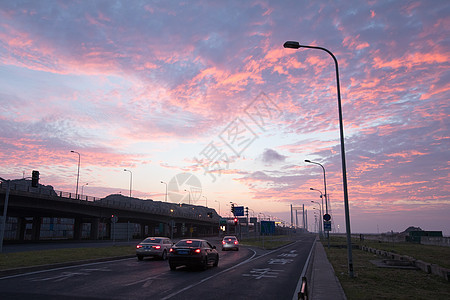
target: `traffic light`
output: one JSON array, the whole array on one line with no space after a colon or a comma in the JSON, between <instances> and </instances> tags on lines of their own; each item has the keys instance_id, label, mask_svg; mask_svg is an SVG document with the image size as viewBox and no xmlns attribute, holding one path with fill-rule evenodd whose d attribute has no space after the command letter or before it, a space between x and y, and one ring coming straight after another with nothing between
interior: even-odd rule
<instances>
[{"instance_id":1,"label":"traffic light","mask_svg":"<svg viewBox=\"0 0 450 300\"><path fill-rule=\"evenodd\" d=\"M231 211L234 216L235 214L235 209L234 204L231 204Z\"/></svg>"},{"instance_id":2,"label":"traffic light","mask_svg":"<svg viewBox=\"0 0 450 300\"><path fill-rule=\"evenodd\" d=\"M248 217L248 213L249 209L248 207L245 207L245 212L247 217Z\"/></svg>"},{"instance_id":3,"label":"traffic light","mask_svg":"<svg viewBox=\"0 0 450 300\"><path fill-rule=\"evenodd\" d=\"M238 221L238 219L236 218L234 218L234 224L237 225Z\"/></svg>"},{"instance_id":4,"label":"traffic light","mask_svg":"<svg viewBox=\"0 0 450 300\"><path fill-rule=\"evenodd\" d=\"M39 171L33 170L32 173L32 184L31 182L32 187L38 187L39 179Z\"/></svg>"}]
</instances>

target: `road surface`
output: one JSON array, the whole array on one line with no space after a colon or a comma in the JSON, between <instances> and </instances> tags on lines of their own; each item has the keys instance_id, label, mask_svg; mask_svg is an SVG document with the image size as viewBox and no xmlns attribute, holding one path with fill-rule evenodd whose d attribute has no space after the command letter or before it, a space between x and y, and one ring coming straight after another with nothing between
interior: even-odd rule
<instances>
[{"instance_id":1,"label":"road surface","mask_svg":"<svg viewBox=\"0 0 450 300\"><path fill-rule=\"evenodd\" d=\"M217 241L213 242L219 250L220 259L218 267L211 267L204 271L197 270L181 267L174 271L169 270L168 262L150 258L143 261L132 258L60 268L56 268L16 275L0 277L1 299L136 299L281 299L292 299L302 271L315 239L315 235L299 235L293 243L272 251L241 246L240 251L221 251Z\"/></svg>"}]
</instances>

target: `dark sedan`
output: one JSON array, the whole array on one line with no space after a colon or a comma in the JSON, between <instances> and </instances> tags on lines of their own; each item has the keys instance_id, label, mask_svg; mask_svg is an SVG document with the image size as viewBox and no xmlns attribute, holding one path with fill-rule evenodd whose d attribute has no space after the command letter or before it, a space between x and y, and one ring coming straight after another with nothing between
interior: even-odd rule
<instances>
[{"instance_id":1,"label":"dark sedan","mask_svg":"<svg viewBox=\"0 0 450 300\"><path fill-rule=\"evenodd\" d=\"M177 266L200 267L206 269L211 263L214 267L218 266L219 259L219 255L217 251L215 246L211 245L208 241L200 239L183 239L178 242L170 249L168 259L169 265L171 270L176 270Z\"/></svg>"}]
</instances>

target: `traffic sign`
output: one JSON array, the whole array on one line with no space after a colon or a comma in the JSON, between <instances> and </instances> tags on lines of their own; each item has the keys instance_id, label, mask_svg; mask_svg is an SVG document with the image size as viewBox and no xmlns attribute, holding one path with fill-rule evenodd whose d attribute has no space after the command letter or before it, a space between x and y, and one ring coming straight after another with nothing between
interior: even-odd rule
<instances>
[{"instance_id":1,"label":"traffic sign","mask_svg":"<svg viewBox=\"0 0 450 300\"><path fill-rule=\"evenodd\" d=\"M244 207L242 206L235 206L234 209L234 215L237 216L244 216Z\"/></svg>"},{"instance_id":2,"label":"traffic sign","mask_svg":"<svg viewBox=\"0 0 450 300\"><path fill-rule=\"evenodd\" d=\"M331 221L324 221L324 231L331 231Z\"/></svg>"},{"instance_id":3,"label":"traffic sign","mask_svg":"<svg viewBox=\"0 0 450 300\"><path fill-rule=\"evenodd\" d=\"M274 234L275 232L275 222L273 221L261 221L261 234Z\"/></svg>"},{"instance_id":4,"label":"traffic sign","mask_svg":"<svg viewBox=\"0 0 450 300\"><path fill-rule=\"evenodd\" d=\"M330 221L331 219L331 218L330 214L326 213L325 215L324 213L323 219L326 221Z\"/></svg>"}]
</instances>

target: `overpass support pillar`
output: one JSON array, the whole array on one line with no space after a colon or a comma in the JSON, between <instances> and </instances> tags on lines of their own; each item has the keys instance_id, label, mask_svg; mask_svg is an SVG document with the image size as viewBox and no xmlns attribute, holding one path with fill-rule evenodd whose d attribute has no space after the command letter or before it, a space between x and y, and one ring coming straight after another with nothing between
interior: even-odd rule
<instances>
[{"instance_id":1,"label":"overpass support pillar","mask_svg":"<svg viewBox=\"0 0 450 300\"><path fill-rule=\"evenodd\" d=\"M74 230L73 239L76 240L80 240L82 236L82 218L78 217L77 216L74 220Z\"/></svg>"},{"instance_id":2,"label":"overpass support pillar","mask_svg":"<svg viewBox=\"0 0 450 300\"><path fill-rule=\"evenodd\" d=\"M99 238L99 230L100 218L94 218L91 222L91 226L90 239L94 240L98 240Z\"/></svg>"},{"instance_id":3,"label":"overpass support pillar","mask_svg":"<svg viewBox=\"0 0 450 300\"><path fill-rule=\"evenodd\" d=\"M141 238L144 238L148 236L148 227L145 223L141 223L140 226L140 232Z\"/></svg>"},{"instance_id":4,"label":"overpass support pillar","mask_svg":"<svg viewBox=\"0 0 450 300\"><path fill-rule=\"evenodd\" d=\"M26 221L25 217L19 217L18 220L18 227L17 236L17 240L22 241L26 240L25 239L25 234L27 221Z\"/></svg>"},{"instance_id":5,"label":"overpass support pillar","mask_svg":"<svg viewBox=\"0 0 450 300\"><path fill-rule=\"evenodd\" d=\"M40 233L41 221L41 217L33 217L32 230L32 235L31 239L34 241L38 241L40 238Z\"/></svg>"}]
</instances>

